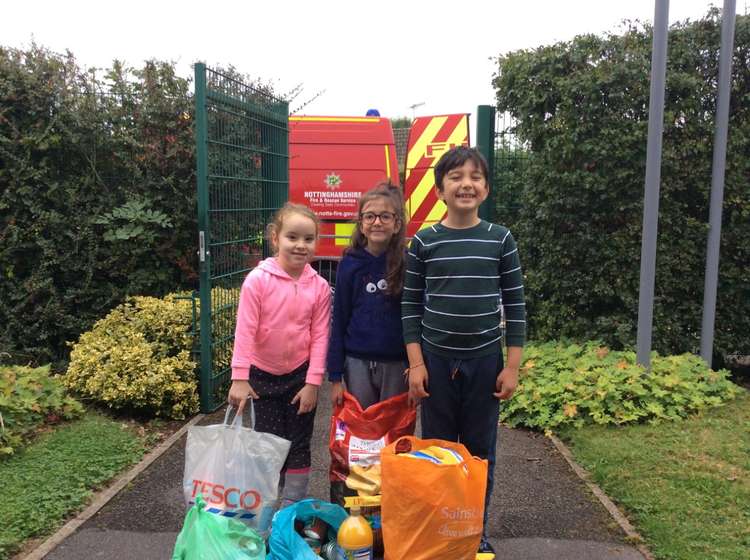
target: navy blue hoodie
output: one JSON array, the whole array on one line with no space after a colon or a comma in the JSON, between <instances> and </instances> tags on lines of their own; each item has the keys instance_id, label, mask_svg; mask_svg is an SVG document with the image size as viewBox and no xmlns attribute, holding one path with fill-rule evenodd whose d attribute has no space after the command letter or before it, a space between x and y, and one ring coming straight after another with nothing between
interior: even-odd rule
<instances>
[{"instance_id":1,"label":"navy blue hoodie","mask_svg":"<svg viewBox=\"0 0 750 560\"><path fill-rule=\"evenodd\" d=\"M347 253L338 266L335 289L332 327L327 359L327 367L330 381L340 381L343 373L345 356L377 361L397 361L406 359L400 314L400 299L385 294L386 253L376 257L362 249L354 249Z\"/></svg>"}]
</instances>

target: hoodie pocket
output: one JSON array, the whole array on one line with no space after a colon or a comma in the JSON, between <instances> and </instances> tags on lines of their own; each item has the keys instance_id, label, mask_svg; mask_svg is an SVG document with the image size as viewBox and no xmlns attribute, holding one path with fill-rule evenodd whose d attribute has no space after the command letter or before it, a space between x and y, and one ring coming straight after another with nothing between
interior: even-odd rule
<instances>
[{"instance_id":1,"label":"hoodie pocket","mask_svg":"<svg viewBox=\"0 0 750 560\"><path fill-rule=\"evenodd\" d=\"M256 345L256 350L263 362L279 367L284 367L285 363L287 333L280 329L274 329L262 326L259 330Z\"/></svg>"},{"instance_id":2,"label":"hoodie pocket","mask_svg":"<svg viewBox=\"0 0 750 560\"><path fill-rule=\"evenodd\" d=\"M290 355L299 356L304 356L307 361L309 359L311 338L310 325L307 325L298 327L289 341L293 346L290 352Z\"/></svg>"},{"instance_id":3,"label":"hoodie pocket","mask_svg":"<svg viewBox=\"0 0 750 560\"><path fill-rule=\"evenodd\" d=\"M308 360L311 339L309 326L303 327L288 327L284 329L276 329L265 327L260 329L256 347L259 355L263 361L282 370L292 367L292 362L298 361L303 357Z\"/></svg>"}]
</instances>

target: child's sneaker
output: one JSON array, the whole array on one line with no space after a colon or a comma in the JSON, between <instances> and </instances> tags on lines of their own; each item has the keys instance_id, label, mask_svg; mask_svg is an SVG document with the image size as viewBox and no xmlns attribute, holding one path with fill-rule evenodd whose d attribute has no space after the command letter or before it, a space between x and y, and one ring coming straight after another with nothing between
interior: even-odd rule
<instances>
[{"instance_id":1,"label":"child's sneaker","mask_svg":"<svg viewBox=\"0 0 750 560\"><path fill-rule=\"evenodd\" d=\"M493 547L489 541L484 537L482 537L475 560L491 560L495 559L495 552Z\"/></svg>"}]
</instances>

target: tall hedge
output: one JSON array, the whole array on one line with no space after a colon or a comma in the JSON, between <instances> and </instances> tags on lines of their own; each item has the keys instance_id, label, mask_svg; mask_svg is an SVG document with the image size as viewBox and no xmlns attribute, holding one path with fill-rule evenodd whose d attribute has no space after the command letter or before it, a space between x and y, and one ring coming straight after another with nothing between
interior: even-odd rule
<instances>
[{"instance_id":1,"label":"tall hedge","mask_svg":"<svg viewBox=\"0 0 750 560\"><path fill-rule=\"evenodd\" d=\"M571 41L500 55L494 83L499 111L508 111L517 121L516 133L530 148L521 212L510 222L522 249L526 275L530 331L535 338L602 339L616 347L634 346L637 326L641 238L649 96L652 29L633 23L619 35L579 36ZM669 35L653 337L655 351L672 354L699 349L720 38L719 12L712 10L701 20L673 25ZM734 54L715 342L716 358L734 352L746 354L750 327L750 109L750 17L737 17Z\"/></svg>"},{"instance_id":2,"label":"tall hedge","mask_svg":"<svg viewBox=\"0 0 750 560\"><path fill-rule=\"evenodd\" d=\"M56 361L66 356L66 341L73 340L128 295L158 295L193 284L195 277L196 213L190 81L176 75L173 63L150 61L139 69L130 69L117 62L108 70L97 72L82 69L70 54L62 56L34 46L25 51L0 47L0 349L17 361Z\"/></svg>"}]
</instances>

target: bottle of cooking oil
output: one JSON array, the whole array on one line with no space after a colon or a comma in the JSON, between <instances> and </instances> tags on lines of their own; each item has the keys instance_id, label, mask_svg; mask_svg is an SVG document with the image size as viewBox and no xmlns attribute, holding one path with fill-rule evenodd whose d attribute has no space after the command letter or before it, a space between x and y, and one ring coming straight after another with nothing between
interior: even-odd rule
<instances>
[{"instance_id":1,"label":"bottle of cooking oil","mask_svg":"<svg viewBox=\"0 0 750 560\"><path fill-rule=\"evenodd\" d=\"M338 555L337 560L373 560L373 535L371 527L365 518L361 514L361 509L357 506L352 506L350 515L341 525L337 533Z\"/></svg>"}]
</instances>

